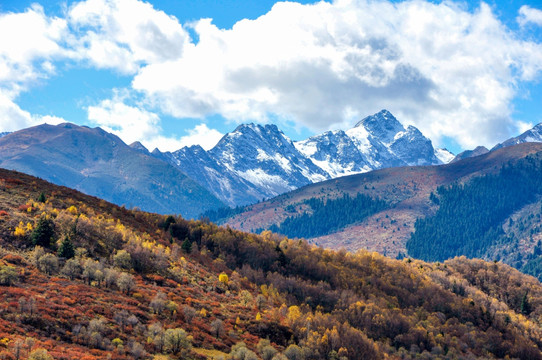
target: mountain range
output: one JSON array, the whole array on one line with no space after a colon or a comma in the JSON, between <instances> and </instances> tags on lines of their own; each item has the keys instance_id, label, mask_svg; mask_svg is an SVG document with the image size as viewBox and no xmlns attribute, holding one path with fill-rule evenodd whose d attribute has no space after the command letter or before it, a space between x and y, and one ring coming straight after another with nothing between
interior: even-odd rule
<instances>
[{"instance_id":1,"label":"mountain range","mask_svg":"<svg viewBox=\"0 0 542 360\"><path fill-rule=\"evenodd\" d=\"M265 125L249 124L239 126L232 132L227 134L210 150L206 151L199 146L186 147L174 152L161 152L155 149L152 154L178 168L210 191L225 203L231 206L250 204L265 198L273 197L309 184L342 176L366 172L382 168L412 165L434 165L443 163L442 159L450 160L453 156L448 151L440 149L436 152L430 140L425 137L418 129L412 126L404 127L388 110L383 110L378 113L367 117L356 124L352 129L331 131L295 142L290 139L275 125Z\"/></svg>"},{"instance_id":2,"label":"mountain range","mask_svg":"<svg viewBox=\"0 0 542 360\"><path fill-rule=\"evenodd\" d=\"M98 128L93 129L68 123L55 126L43 125L4 134L0 138L0 166L29 173L59 184L72 187L115 203L161 213L174 213L193 218L206 211L227 206L231 207L256 203L318 182L391 167L440 165L452 161L455 156L445 149L434 149L432 142L413 126L404 127L389 111L384 110L360 120L352 129L330 131L299 141L292 141L275 125L244 124L227 134L210 151L197 146L185 147L174 152L148 151L139 141L127 146L117 137ZM542 141L540 125L531 130L496 147L529 141ZM481 154L479 148L459 155L454 160Z\"/></svg>"}]
</instances>

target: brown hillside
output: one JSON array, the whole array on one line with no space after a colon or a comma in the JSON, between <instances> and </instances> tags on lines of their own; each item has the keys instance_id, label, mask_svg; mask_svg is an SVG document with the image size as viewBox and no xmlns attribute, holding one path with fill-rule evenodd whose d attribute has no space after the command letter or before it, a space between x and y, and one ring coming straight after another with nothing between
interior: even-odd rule
<instances>
[{"instance_id":1,"label":"brown hillside","mask_svg":"<svg viewBox=\"0 0 542 360\"><path fill-rule=\"evenodd\" d=\"M96 198L19 173L0 169L0 359L48 358L61 359L200 359L208 358L257 359L412 359L505 358L542 359L542 284L503 264L457 258L441 264L407 260L394 260L366 251L351 253L330 251L268 233L253 235L199 221L191 221L121 208ZM68 244L76 250L70 253Z\"/></svg>"},{"instance_id":2,"label":"brown hillside","mask_svg":"<svg viewBox=\"0 0 542 360\"><path fill-rule=\"evenodd\" d=\"M498 171L503 164L523 158L530 154L542 151L542 143L524 143L514 146L500 149L483 155L465 159L451 164L435 166L389 168L331 180L307 186L261 203L250 206L248 210L227 220L226 225L245 231L252 231L278 224L293 214L285 209L288 205L294 206L299 214L306 211L306 206L301 205L303 201L312 198L337 198L346 193L355 196L358 192L385 200L392 204L391 208L373 215L359 224L354 224L332 234L310 239L311 242L327 248L344 248L350 251L366 249L395 257L400 252L405 253L405 243L413 230L416 218L429 216L435 209L428 196L439 186L458 181L463 182L472 177Z\"/></svg>"}]
</instances>

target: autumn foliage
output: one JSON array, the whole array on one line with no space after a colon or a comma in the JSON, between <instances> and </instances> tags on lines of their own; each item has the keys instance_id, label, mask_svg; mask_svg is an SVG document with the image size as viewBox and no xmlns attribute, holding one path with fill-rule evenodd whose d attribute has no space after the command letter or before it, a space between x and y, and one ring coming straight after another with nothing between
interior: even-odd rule
<instances>
[{"instance_id":1,"label":"autumn foliage","mask_svg":"<svg viewBox=\"0 0 542 360\"><path fill-rule=\"evenodd\" d=\"M0 170L0 204L6 213L0 220L0 357L8 359L46 358L61 359L202 359L209 358L256 359L318 359L501 358L542 359L542 286L538 281L503 264L458 258L441 263L428 263L411 259L393 260L371 252L330 251L268 232L259 235L244 233L203 221L187 221L179 217L167 217L124 208L18 173Z\"/></svg>"}]
</instances>

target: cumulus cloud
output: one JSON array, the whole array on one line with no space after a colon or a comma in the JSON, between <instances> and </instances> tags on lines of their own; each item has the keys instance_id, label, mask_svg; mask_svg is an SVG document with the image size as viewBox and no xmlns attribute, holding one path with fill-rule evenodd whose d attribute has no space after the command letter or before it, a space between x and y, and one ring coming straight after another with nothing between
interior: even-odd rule
<instances>
[{"instance_id":1,"label":"cumulus cloud","mask_svg":"<svg viewBox=\"0 0 542 360\"><path fill-rule=\"evenodd\" d=\"M193 129L187 131L188 135L182 137L170 136L164 136L160 123L160 119L157 114L147 110L140 104L126 104L130 101L131 93L124 91L116 91L112 99L107 99L103 100L96 105L90 106L87 109L88 119L95 125L118 136L128 144L139 140L148 149L152 151L154 148L158 148L162 151L174 151L186 146L198 144L204 148L209 149L213 147L223 135L215 129L210 129L204 124L199 124Z\"/></svg>"},{"instance_id":2,"label":"cumulus cloud","mask_svg":"<svg viewBox=\"0 0 542 360\"><path fill-rule=\"evenodd\" d=\"M524 26L529 23L532 23L539 26L542 26L542 10L536 9L531 7L527 5L523 5L519 10L519 14L517 20L520 25Z\"/></svg>"},{"instance_id":3,"label":"cumulus cloud","mask_svg":"<svg viewBox=\"0 0 542 360\"><path fill-rule=\"evenodd\" d=\"M129 96L124 93L116 93L112 99L108 99L102 100L99 104L87 107L88 118L92 123L100 127L121 137L125 142L129 143L146 139L158 136L160 131L159 122L159 115L136 106L128 105L125 102Z\"/></svg>"},{"instance_id":4,"label":"cumulus cloud","mask_svg":"<svg viewBox=\"0 0 542 360\"><path fill-rule=\"evenodd\" d=\"M177 19L153 8L150 3L134 0L87 0L74 4L68 11L68 21L75 34L72 45L77 51L79 58L86 61L99 68L110 68L127 74L136 72L141 64L156 63L177 59L182 55L184 46L189 42L189 38L182 26Z\"/></svg>"},{"instance_id":5,"label":"cumulus cloud","mask_svg":"<svg viewBox=\"0 0 542 360\"><path fill-rule=\"evenodd\" d=\"M36 82L47 78L55 73L55 67L52 60L69 56L69 52L61 44L68 31L66 21L60 18L45 16L42 6L34 4L22 13L6 13L0 14L0 45L0 131L13 131L42 123L57 124L65 121L64 119L50 115L43 116L31 113L20 108L15 101L20 93L27 90Z\"/></svg>"},{"instance_id":6,"label":"cumulus cloud","mask_svg":"<svg viewBox=\"0 0 542 360\"><path fill-rule=\"evenodd\" d=\"M297 122L317 131L351 125L358 117L387 108L405 122L419 127L429 136L437 140L444 135L452 137L465 147L481 144L489 145L515 132L518 128L511 117L518 82L536 79L542 68L542 46L538 43L519 40L504 26L483 2L473 14L450 2L438 4L420 1L389 2L360 0L304 5L293 3L276 3L270 12L255 20L242 20L228 30L216 28L207 18L192 25L199 38L198 44L186 44L181 58L143 67L134 78L133 88L146 94L162 111L177 117L203 117L216 112L237 122L250 120L265 121L272 115Z\"/></svg>"},{"instance_id":7,"label":"cumulus cloud","mask_svg":"<svg viewBox=\"0 0 542 360\"><path fill-rule=\"evenodd\" d=\"M200 124L196 125L194 129L188 130L188 135L181 137L180 142L182 147L195 145L199 145L206 150L213 148L224 135L217 130L209 128L206 124Z\"/></svg>"},{"instance_id":8,"label":"cumulus cloud","mask_svg":"<svg viewBox=\"0 0 542 360\"><path fill-rule=\"evenodd\" d=\"M45 116L33 114L20 108L11 98L0 92L0 131L16 131L28 127L44 123L54 125L66 122L63 118L50 115L45 115Z\"/></svg>"},{"instance_id":9,"label":"cumulus cloud","mask_svg":"<svg viewBox=\"0 0 542 360\"><path fill-rule=\"evenodd\" d=\"M50 60L57 57L67 56L68 51L63 48L60 44L67 31L67 24L65 20L56 17L52 18L45 15L43 9L40 5L34 4L23 13L10 13L0 14L0 40L0 88L4 94L12 99L36 80L45 78L54 72L55 68Z\"/></svg>"}]
</instances>

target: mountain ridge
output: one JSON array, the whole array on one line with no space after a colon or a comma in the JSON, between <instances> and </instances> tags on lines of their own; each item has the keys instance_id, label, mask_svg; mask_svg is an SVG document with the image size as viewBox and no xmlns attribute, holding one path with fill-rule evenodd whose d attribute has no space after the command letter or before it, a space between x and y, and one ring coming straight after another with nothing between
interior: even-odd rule
<instances>
[{"instance_id":1,"label":"mountain ridge","mask_svg":"<svg viewBox=\"0 0 542 360\"><path fill-rule=\"evenodd\" d=\"M261 125L252 123L239 125L235 130L224 135L212 149L206 151L201 148L186 147L173 152L153 151L153 155L167 161L186 173L230 206L250 204L313 183L342 176L365 172L381 168L397 166L441 164L432 143L419 130L412 126L404 127L388 110L383 110L378 113L364 118L351 129L328 131L301 141L292 141L275 124Z\"/></svg>"},{"instance_id":2,"label":"mountain ridge","mask_svg":"<svg viewBox=\"0 0 542 360\"><path fill-rule=\"evenodd\" d=\"M511 138L503 142L496 145L491 149L492 151L503 147L516 145L517 144L528 142L542 142L542 123L540 123L516 137Z\"/></svg>"},{"instance_id":3,"label":"mountain ridge","mask_svg":"<svg viewBox=\"0 0 542 360\"><path fill-rule=\"evenodd\" d=\"M163 213L181 213L189 217L197 216L201 208L209 209L219 207L222 203L202 187L173 167L125 144L120 138L99 128L91 128L68 123L53 126L44 124L15 132L0 138L0 166L36 175L58 184L76 188L92 195L99 196L113 202Z\"/></svg>"}]
</instances>

